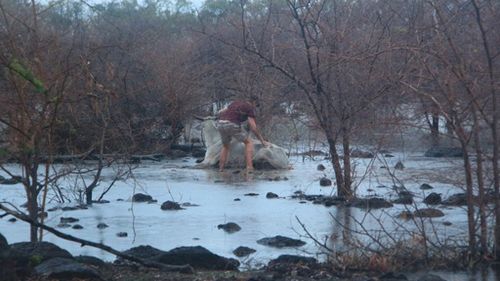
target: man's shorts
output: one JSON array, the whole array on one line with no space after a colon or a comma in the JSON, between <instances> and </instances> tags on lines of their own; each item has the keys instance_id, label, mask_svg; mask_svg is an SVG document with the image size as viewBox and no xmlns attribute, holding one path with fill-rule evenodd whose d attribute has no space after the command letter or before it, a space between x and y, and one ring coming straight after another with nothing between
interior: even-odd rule
<instances>
[{"instance_id":1,"label":"man's shorts","mask_svg":"<svg viewBox=\"0 0 500 281\"><path fill-rule=\"evenodd\" d=\"M218 120L216 124L216 127L221 135L222 143L226 145L230 143L232 138L234 138L242 142L246 140L249 136L249 132L241 125L236 124L226 120Z\"/></svg>"}]
</instances>

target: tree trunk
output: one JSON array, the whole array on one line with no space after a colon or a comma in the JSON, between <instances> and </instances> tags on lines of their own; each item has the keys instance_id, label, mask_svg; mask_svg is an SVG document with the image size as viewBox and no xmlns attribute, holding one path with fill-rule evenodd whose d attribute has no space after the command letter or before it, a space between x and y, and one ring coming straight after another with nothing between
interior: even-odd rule
<instances>
[{"instance_id":1,"label":"tree trunk","mask_svg":"<svg viewBox=\"0 0 500 281\"><path fill-rule=\"evenodd\" d=\"M473 129L474 141L474 145L476 153L476 174L478 190L478 203L480 222L479 220L480 226L480 252L482 256L488 255L488 247L487 238L488 234L487 227L487 217L486 215L484 178L483 163L483 153L481 148L480 139L480 135L479 121L477 115L475 106L473 106L472 113L474 122Z\"/></svg>"},{"instance_id":2,"label":"tree trunk","mask_svg":"<svg viewBox=\"0 0 500 281\"><path fill-rule=\"evenodd\" d=\"M465 141L462 138L461 141L463 152L464 169L465 173L466 181L466 187L467 209L468 230L469 240L469 247L470 257L475 257L477 253L476 252L476 243L475 228L476 226L474 214L473 190L472 171L469 154Z\"/></svg>"},{"instance_id":3,"label":"tree trunk","mask_svg":"<svg viewBox=\"0 0 500 281\"><path fill-rule=\"evenodd\" d=\"M347 128L343 127L343 142L344 156L343 160L344 168L343 166L344 184L344 195L348 198L352 198L352 192L351 187L352 183L351 172L350 151L350 139Z\"/></svg>"},{"instance_id":4,"label":"tree trunk","mask_svg":"<svg viewBox=\"0 0 500 281\"><path fill-rule=\"evenodd\" d=\"M435 113L432 113L432 117L431 130L431 136L432 146L438 146L439 144L439 115Z\"/></svg>"},{"instance_id":5,"label":"tree trunk","mask_svg":"<svg viewBox=\"0 0 500 281\"><path fill-rule=\"evenodd\" d=\"M334 169L337 187L337 196L347 198L348 194L345 189L343 175L342 168L340 164L340 158L337 151L336 147L336 143L334 139L330 137L326 137L329 144L329 148L331 157L331 162Z\"/></svg>"}]
</instances>

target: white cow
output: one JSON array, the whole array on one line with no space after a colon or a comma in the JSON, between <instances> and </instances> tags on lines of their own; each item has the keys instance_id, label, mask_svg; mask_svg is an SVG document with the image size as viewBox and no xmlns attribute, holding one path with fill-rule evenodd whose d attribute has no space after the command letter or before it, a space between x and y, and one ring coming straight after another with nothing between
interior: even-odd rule
<instances>
[{"instance_id":1,"label":"white cow","mask_svg":"<svg viewBox=\"0 0 500 281\"><path fill-rule=\"evenodd\" d=\"M289 166L288 156L283 148L272 143L267 149L259 141L252 138L254 147L254 152L253 161L255 169L287 169ZM204 118L202 125L202 131L207 149L204 160L198 166L202 168L216 167L219 161L222 144L220 135L215 125L215 120L207 118ZM245 168L244 144L233 139L231 143L229 158L226 167L239 168Z\"/></svg>"}]
</instances>

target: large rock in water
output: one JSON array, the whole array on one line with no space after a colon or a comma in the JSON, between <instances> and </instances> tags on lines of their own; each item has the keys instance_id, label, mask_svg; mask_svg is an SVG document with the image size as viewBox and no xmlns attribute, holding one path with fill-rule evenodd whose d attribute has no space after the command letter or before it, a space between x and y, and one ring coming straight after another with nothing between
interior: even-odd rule
<instances>
[{"instance_id":1,"label":"large rock in water","mask_svg":"<svg viewBox=\"0 0 500 281\"><path fill-rule=\"evenodd\" d=\"M46 261L35 267L35 271L37 274L47 278L59 280L72 280L76 278L80 279L91 280L102 280L100 274L94 269L89 266L79 263L74 260L66 258L53 258Z\"/></svg>"},{"instance_id":2,"label":"large rock in water","mask_svg":"<svg viewBox=\"0 0 500 281\"><path fill-rule=\"evenodd\" d=\"M18 259L26 259L28 260L35 256L40 259L40 262L54 258L58 257L63 258L72 259L73 257L69 252L51 243L41 241L43 242L23 242L11 244L10 247L11 257Z\"/></svg>"},{"instance_id":3,"label":"large rock in water","mask_svg":"<svg viewBox=\"0 0 500 281\"><path fill-rule=\"evenodd\" d=\"M289 165L288 157L285 150L279 146L272 144L269 148L265 148L258 140L253 139L254 149L254 154L253 161L256 169L287 169ZM205 138L205 143L207 147L204 160L197 167L204 168L214 167L219 161L220 153L222 148L222 144L219 132L215 126L215 120L209 119L203 121L202 127L203 134ZM244 150L244 144L240 142L233 140L230 147L230 154L226 167L245 167Z\"/></svg>"},{"instance_id":4,"label":"large rock in water","mask_svg":"<svg viewBox=\"0 0 500 281\"><path fill-rule=\"evenodd\" d=\"M201 246L196 246L192 247L178 247L158 256L156 260L162 263L173 265L183 265L190 264L194 269L217 270L237 270L240 264L236 259L222 257L213 253Z\"/></svg>"}]
</instances>

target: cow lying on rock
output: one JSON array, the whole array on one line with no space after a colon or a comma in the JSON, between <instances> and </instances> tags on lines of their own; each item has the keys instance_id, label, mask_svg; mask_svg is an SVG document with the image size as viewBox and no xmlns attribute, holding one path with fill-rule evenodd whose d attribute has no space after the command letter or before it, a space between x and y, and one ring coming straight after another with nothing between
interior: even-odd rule
<instances>
[{"instance_id":1,"label":"cow lying on rock","mask_svg":"<svg viewBox=\"0 0 500 281\"><path fill-rule=\"evenodd\" d=\"M253 164L256 169L287 169L289 165L288 157L285 150L281 147L271 143L269 147L264 147L259 141L253 141L254 149ZM211 118L203 118L202 131L207 148L204 160L197 166L201 168L217 167L219 160L222 147L221 137L215 125L215 120ZM241 168L245 167L245 158L244 153L245 147L243 143L232 139L229 157L226 167Z\"/></svg>"}]
</instances>

